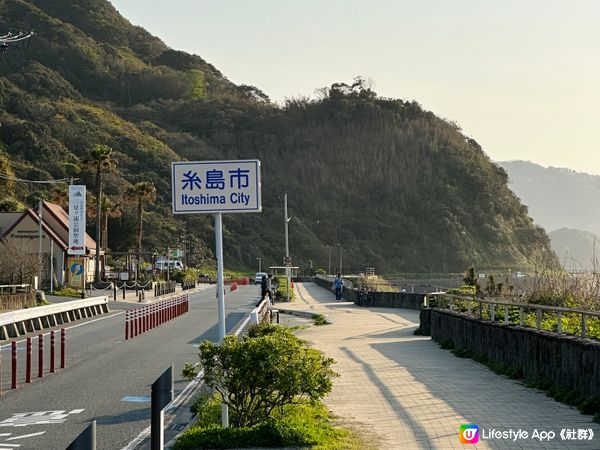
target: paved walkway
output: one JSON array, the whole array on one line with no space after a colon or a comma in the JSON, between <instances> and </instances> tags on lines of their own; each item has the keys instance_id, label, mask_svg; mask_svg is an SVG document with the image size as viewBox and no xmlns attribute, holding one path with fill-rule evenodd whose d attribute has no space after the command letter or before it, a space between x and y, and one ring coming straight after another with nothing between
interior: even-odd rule
<instances>
[{"instance_id":1,"label":"paved walkway","mask_svg":"<svg viewBox=\"0 0 600 450\"><path fill-rule=\"evenodd\" d=\"M373 432L380 438L380 449L442 449L473 448L509 449L600 449L600 426L573 408L561 404L518 382L495 374L484 366L469 359L462 359L441 348L428 337L414 336L413 332L418 325L418 311L386 308L360 308L348 302L336 302L332 293L311 283L300 283L295 286L297 299L293 304L278 305L285 309L318 313L326 315L333 324L301 330L298 334L338 361L335 368L341 375L334 383L333 392L326 400L328 407L350 425ZM529 432L529 439L517 441L481 439L483 430L516 431L520 429ZM459 425L468 423L478 424L480 428L479 445L460 445L458 434ZM559 434L562 428L593 429L595 436L592 441L561 441ZM535 429L556 432L555 440L541 443L530 438Z\"/></svg>"}]
</instances>

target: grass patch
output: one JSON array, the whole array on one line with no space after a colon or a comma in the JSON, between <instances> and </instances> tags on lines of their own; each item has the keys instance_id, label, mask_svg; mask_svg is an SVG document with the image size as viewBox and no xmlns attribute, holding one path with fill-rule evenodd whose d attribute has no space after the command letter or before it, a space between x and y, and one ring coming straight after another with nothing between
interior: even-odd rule
<instances>
[{"instance_id":1,"label":"grass patch","mask_svg":"<svg viewBox=\"0 0 600 450\"><path fill-rule=\"evenodd\" d=\"M64 288L55 289L52 295L66 297L81 298L81 291L68 287L62 287ZM50 294L49 290L44 292L46 292L46 294Z\"/></svg>"},{"instance_id":2,"label":"grass patch","mask_svg":"<svg viewBox=\"0 0 600 450\"><path fill-rule=\"evenodd\" d=\"M205 393L197 398L192 407L197 416L197 423L178 437L174 449L179 450L186 450L208 448L280 447L307 447L317 450L358 450L371 447L364 443L360 435L355 431L336 427L324 404L320 403L303 403L292 407L288 407L276 414L273 420L251 427L233 428L221 428L220 423L221 408L218 397Z\"/></svg>"},{"instance_id":3,"label":"grass patch","mask_svg":"<svg viewBox=\"0 0 600 450\"><path fill-rule=\"evenodd\" d=\"M330 324L324 316L320 314L313 314L311 318L311 321L312 319L314 325L319 326L327 325Z\"/></svg>"}]
</instances>

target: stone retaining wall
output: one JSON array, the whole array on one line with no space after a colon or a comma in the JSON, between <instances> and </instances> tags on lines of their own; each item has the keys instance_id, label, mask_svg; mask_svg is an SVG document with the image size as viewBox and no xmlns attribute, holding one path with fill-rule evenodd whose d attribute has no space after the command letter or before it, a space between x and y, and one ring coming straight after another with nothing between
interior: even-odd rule
<instances>
[{"instance_id":1,"label":"stone retaining wall","mask_svg":"<svg viewBox=\"0 0 600 450\"><path fill-rule=\"evenodd\" d=\"M405 309L420 309L423 305L425 295L416 293L384 292L374 292L370 292L374 299L373 307L407 308ZM342 292L342 299L356 303L357 299L357 290L344 288ZM331 283L318 277L314 277L314 281L316 284L329 290L331 289Z\"/></svg>"}]
</instances>

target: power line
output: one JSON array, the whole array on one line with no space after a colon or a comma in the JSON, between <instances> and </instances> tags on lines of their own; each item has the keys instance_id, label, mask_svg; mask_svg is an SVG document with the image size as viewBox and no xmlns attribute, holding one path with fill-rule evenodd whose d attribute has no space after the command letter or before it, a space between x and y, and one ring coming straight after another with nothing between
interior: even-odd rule
<instances>
[{"instance_id":1,"label":"power line","mask_svg":"<svg viewBox=\"0 0 600 450\"><path fill-rule=\"evenodd\" d=\"M27 39L31 37L35 34L34 31L32 31L26 34L21 31L17 34L13 34L10 32L2 36L0 36L0 42L5 43L13 43L21 41Z\"/></svg>"},{"instance_id":2,"label":"power line","mask_svg":"<svg viewBox=\"0 0 600 450\"><path fill-rule=\"evenodd\" d=\"M69 183L72 181L80 179L75 178L66 178L55 180L30 180L13 177L5 174L0 173L0 178L9 180L17 182L21 182L37 184L52 184Z\"/></svg>"},{"instance_id":3,"label":"power line","mask_svg":"<svg viewBox=\"0 0 600 450\"><path fill-rule=\"evenodd\" d=\"M9 32L5 34L0 36L0 53L2 54L6 52L10 44L11 46L27 40L36 34L34 33L33 29L31 32L27 33L20 31L16 34Z\"/></svg>"}]
</instances>

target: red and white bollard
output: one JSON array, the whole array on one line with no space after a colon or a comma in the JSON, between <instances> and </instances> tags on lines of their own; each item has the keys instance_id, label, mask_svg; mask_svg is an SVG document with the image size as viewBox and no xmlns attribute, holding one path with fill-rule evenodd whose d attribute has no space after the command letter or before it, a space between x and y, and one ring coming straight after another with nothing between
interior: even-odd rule
<instances>
[{"instance_id":1,"label":"red and white bollard","mask_svg":"<svg viewBox=\"0 0 600 450\"><path fill-rule=\"evenodd\" d=\"M55 332L53 329L50 334L50 373L54 373L55 371Z\"/></svg>"},{"instance_id":2,"label":"red and white bollard","mask_svg":"<svg viewBox=\"0 0 600 450\"><path fill-rule=\"evenodd\" d=\"M26 366L25 383L31 383L32 363L32 341L31 337L27 337L26 340Z\"/></svg>"},{"instance_id":3,"label":"red and white bollard","mask_svg":"<svg viewBox=\"0 0 600 450\"><path fill-rule=\"evenodd\" d=\"M61 369L65 369L66 365L66 331L63 327L63 329L61 329Z\"/></svg>"},{"instance_id":4,"label":"red and white bollard","mask_svg":"<svg viewBox=\"0 0 600 450\"><path fill-rule=\"evenodd\" d=\"M43 375L44 367L44 335L39 333L38 338L38 378L43 378L44 374Z\"/></svg>"},{"instance_id":5,"label":"red and white bollard","mask_svg":"<svg viewBox=\"0 0 600 450\"><path fill-rule=\"evenodd\" d=\"M11 360L12 364L11 371L11 389L17 389L17 345L16 341L12 341L11 346Z\"/></svg>"}]
</instances>

